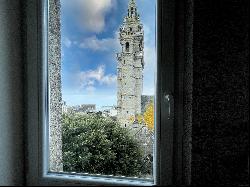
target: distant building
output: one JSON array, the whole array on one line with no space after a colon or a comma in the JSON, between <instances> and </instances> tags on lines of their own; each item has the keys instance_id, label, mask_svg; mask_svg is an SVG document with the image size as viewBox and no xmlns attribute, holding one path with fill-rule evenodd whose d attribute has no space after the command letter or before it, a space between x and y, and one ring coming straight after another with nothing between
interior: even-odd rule
<instances>
[{"instance_id":1,"label":"distant building","mask_svg":"<svg viewBox=\"0 0 250 187\"><path fill-rule=\"evenodd\" d=\"M94 104L83 104L79 106L77 112L90 113L91 111L91 113L96 111L96 105Z\"/></svg>"},{"instance_id":2,"label":"distant building","mask_svg":"<svg viewBox=\"0 0 250 187\"><path fill-rule=\"evenodd\" d=\"M62 113L68 113L68 106L67 106L65 101L63 101L62 104Z\"/></svg>"},{"instance_id":3,"label":"distant building","mask_svg":"<svg viewBox=\"0 0 250 187\"><path fill-rule=\"evenodd\" d=\"M96 112L96 105L94 104L85 104L73 106L67 106L65 101L64 100L62 107L62 112L65 113L78 113L87 114Z\"/></svg>"},{"instance_id":4,"label":"distant building","mask_svg":"<svg viewBox=\"0 0 250 187\"><path fill-rule=\"evenodd\" d=\"M107 116L112 117L117 117L117 107L113 106L103 106L102 109L102 115L106 117L109 117Z\"/></svg>"}]
</instances>

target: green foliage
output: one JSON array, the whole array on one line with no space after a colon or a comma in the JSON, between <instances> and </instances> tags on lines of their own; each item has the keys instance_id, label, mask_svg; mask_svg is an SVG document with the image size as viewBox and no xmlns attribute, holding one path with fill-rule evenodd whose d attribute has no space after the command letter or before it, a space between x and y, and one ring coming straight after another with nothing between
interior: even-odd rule
<instances>
[{"instance_id":1,"label":"green foliage","mask_svg":"<svg viewBox=\"0 0 250 187\"><path fill-rule=\"evenodd\" d=\"M138 143L129 133L127 129L123 128L113 120L109 118L105 118L99 115L91 114L93 115L84 115L68 114L63 116L63 163L64 171L69 172L89 173L94 174L125 176L140 176L143 166L142 162L143 158L142 151Z\"/></svg>"}]
</instances>

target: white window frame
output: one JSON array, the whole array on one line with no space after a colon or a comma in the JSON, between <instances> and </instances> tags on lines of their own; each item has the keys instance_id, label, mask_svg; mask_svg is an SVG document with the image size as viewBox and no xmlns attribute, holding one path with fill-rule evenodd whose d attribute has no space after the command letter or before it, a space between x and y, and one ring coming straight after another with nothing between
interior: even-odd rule
<instances>
[{"instance_id":1,"label":"white window frame","mask_svg":"<svg viewBox=\"0 0 250 187\"><path fill-rule=\"evenodd\" d=\"M156 124L155 133L155 144L156 146L154 158L154 182L141 179L118 178L114 177L110 178L98 176L83 176L75 174L57 173L48 173L46 166L48 162L48 145L47 116L47 106L46 101L48 96L47 94L48 90L46 86L47 78L47 47L47 28L48 21L47 6L47 0L25 0L26 34L26 64L25 68L26 72L26 110L25 117L27 125L26 132L26 171L26 181L27 185L119 185L148 186L165 184L169 185L173 185L173 152L174 110L173 94L174 88L174 52L175 48L174 43L175 0L170 0L166 1L162 0L157 0L157 62L157 75L155 107L156 111L155 120ZM162 16L165 11L168 12L166 16ZM164 1L165 7L164 11L162 6ZM167 34L164 33L167 27ZM168 23L164 26L162 23Z\"/></svg>"}]
</instances>

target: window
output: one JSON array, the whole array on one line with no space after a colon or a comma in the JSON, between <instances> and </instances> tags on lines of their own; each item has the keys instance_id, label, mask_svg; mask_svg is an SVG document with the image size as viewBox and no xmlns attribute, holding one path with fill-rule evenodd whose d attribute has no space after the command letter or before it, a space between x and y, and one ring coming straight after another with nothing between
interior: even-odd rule
<instances>
[{"instance_id":1,"label":"window","mask_svg":"<svg viewBox=\"0 0 250 187\"><path fill-rule=\"evenodd\" d=\"M129 52L129 42L126 42L126 52Z\"/></svg>"},{"instance_id":2,"label":"window","mask_svg":"<svg viewBox=\"0 0 250 187\"><path fill-rule=\"evenodd\" d=\"M53 7L57 1L49 1L49 5L47 1L39 1L27 0L27 8L26 12L28 21L27 28L27 34L29 39L27 42L27 78L28 102L27 106L28 110L27 114L28 130L27 128L28 138L28 171L27 176L28 184L58 184L62 185L69 184L123 184L138 185L171 184L172 164L172 149L172 142L167 134L172 132L173 114L173 105L171 91L173 84L173 74L172 67L173 57L170 50L174 49L172 45L174 35L170 31L167 37L171 38L167 44L170 51L165 51L168 55L168 69L163 64L165 60L166 56L159 52L162 46L160 44L161 39L158 37L158 57L157 86L155 110L156 127L155 132L156 152L156 157L153 158L154 162L154 175L153 180L148 180L136 178L103 176L96 173L92 174L76 173L71 173L63 172L63 169L50 169L54 167L48 155L54 151L50 149L51 140L50 133L52 132L49 126L53 120L51 117L51 97L48 93L60 96L60 92L54 93L50 92L54 85L50 82L55 76L48 77L48 72L52 70L57 71L55 66L48 67L48 61L52 58L57 58L64 54L49 56L50 47L49 42L58 42L58 38L48 36L48 7ZM174 19L171 19L174 1L169 1L164 5L171 10L169 14L168 23L172 23ZM58 36L54 29L60 25L50 22L50 32ZM84 49L97 46L94 45L90 46L83 40L80 47ZM76 45L77 41L69 41L65 40L65 45ZM97 37L92 37L96 44L100 44L107 40L99 41ZM168 153L158 148L162 146L167 147ZM50 16L59 15L57 11L50 12ZM167 70L169 79L165 79L163 74ZM161 7L162 1L158 0L158 7ZM55 105L54 110L63 110ZM56 147L58 141L54 141L53 146ZM166 169L167 176L165 176L165 172L159 172ZM53 49L59 49L57 45ZM55 129L54 134L59 133ZM158 158L169 158L163 160ZM129 123L124 123L127 127ZM161 136L161 142L158 141ZM59 163L61 158L58 157ZM158 24L162 23L158 20ZM167 28L172 31L172 28ZM162 125L167 123L167 126ZM159 11L162 11L162 7ZM160 12L158 15L162 15Z\"/></svg>"},{"instance_id":3,"label":"window","mask_svg":"<svg viewBox=\"0 0 250 187\"><path fill-rule=\"evenodd\" d=\"M149 112L149 106L154 105L154 99L141 101L141 97L154 98L155 83L154 83L156 63L155 44L155 32L152 28L146 38L145 47L151 49L151 58L147 57L134 59L134 57L139 51L137 38L144 38L142 32L131 33L123 36L123 30L133 31L133 27L146 25L155 29L155 23L151 17L155 17L154 0L147 0L147 4L138 1L142 17L142 22L135 17L128 18L124 14L128 6L132 15L137 2L125 4L119 1L113 2L104 2L108 9L101 8L97 11L105 11L102 16L106 19L103 26L89 25L89 21L99 23L96 19L101 19L95 14L96 8L88 9L88 7L100 3L82 0L69 4L68 0L60 0L60 17L53 15L48 20L60 19L61 27L55 27L55 32L61 33L61 43L49 42L49 49L57 45L61 48L61 51L50 50L48 54L49 100L48 116L49 120L49 172L68 172L87 173L93 175L110 176L119 177L123 176L127 178L135 177L149 181L153 181L153 162L146 159L150 154L153 158L154 127L153 110ZM143 136L138 137L134 134L139 134L133 125L135 121L141 126L148 129ZM122 51L123 41L128 41L125 46L127 54ZM118 101L124 93L128 95L122 101ZM64 110L60 112L60 105L62 99ZM120 39L113 34L119 31ZM79 67L72 70L72 63ZM108 19L116 19L115 25ZM140 64L145 64L144 59L149 62L144 67ZM113 17L108 16L112 11ZM55 60L54 56L61 56ZM82 19L86 22L78 22ZM124 129L124 123L128 125ZM134 64L137 68L130 66ZM117 107L122 109L116 111ZM126 74L131 76L121 76ZM52 32L49 37L53 36Z\"/></svg>"}]
</instances>

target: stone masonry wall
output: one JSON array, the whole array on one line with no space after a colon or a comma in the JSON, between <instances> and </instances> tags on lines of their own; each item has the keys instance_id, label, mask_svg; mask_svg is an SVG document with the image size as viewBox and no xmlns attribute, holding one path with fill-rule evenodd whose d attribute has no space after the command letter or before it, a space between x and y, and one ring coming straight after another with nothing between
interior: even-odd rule
<instances>
[{"instance_id":1,"label":"stone masonry wall","mask_svg":"<svg viewBox=\"0 0 250 187\"><path fill-rule=\"evenodd\" d=\"M48 53L49 83L49 90L50 94L49 101L50 102L49 109L50 114L49 121L49 149L50 153L49 160L49 167L50 171L58 172L63 170L62 159L62 141L61 122L62 106L61 83L61 40L60 25L61 27L60 18L60 0L49 0L49 32L48 36L49 40L48 42L49 48L48 47L49 55Z\"/></svg>"}]
</instances>

